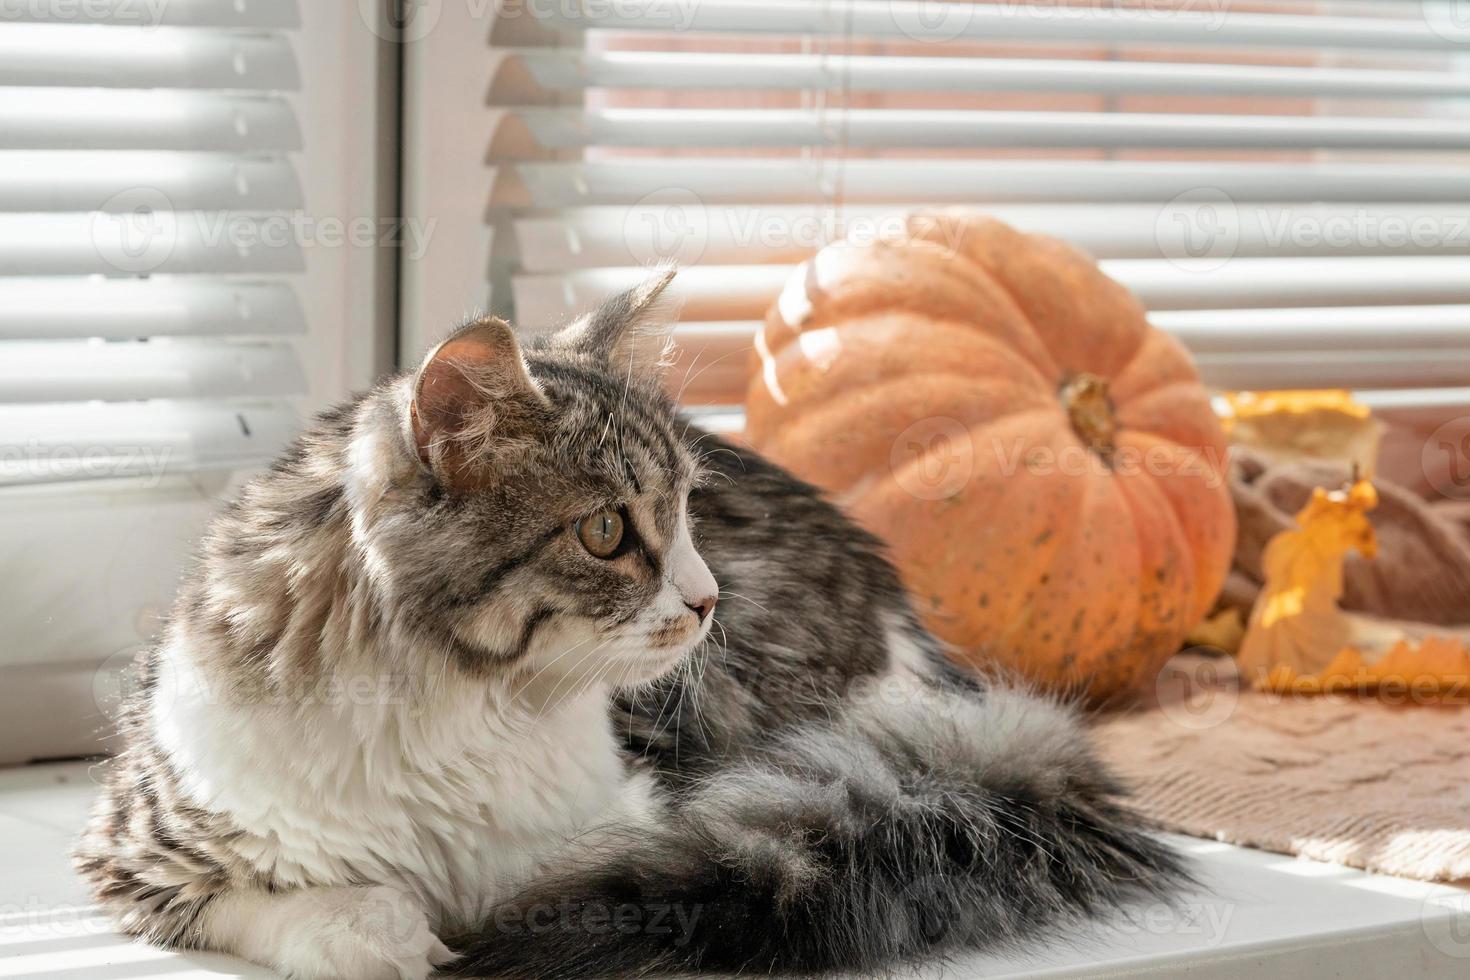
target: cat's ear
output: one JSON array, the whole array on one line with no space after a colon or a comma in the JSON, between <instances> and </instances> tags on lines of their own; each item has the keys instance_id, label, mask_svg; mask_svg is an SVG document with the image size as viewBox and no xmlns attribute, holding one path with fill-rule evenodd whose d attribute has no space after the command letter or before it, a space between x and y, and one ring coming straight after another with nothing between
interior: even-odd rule
<instances>
[{"instance_id":1,"label":"cat's ear","mask_svg":"<svg viewBox=\"0 0 1470 980\"><path fill-rule=\"evenodd\" d=\"M412 437L420 459L438 475L452 479L463 474L466 464L497 439L520 436L548 402L530 375L512 327L501 318L484 317L459 329L429 352L414 377L409 415Z\"/></svg>"},{"instance_id":2,"label":"cat's ear","mask_svg":"<svg viewBox=\"0 0 1470 980\"><path fill-rule=\"evenodd\" d=\"M595 311L563 330L557 339L567 346L605 361L615 374L657 374L670 365L673 345L672 334L678 314L666 291L677 273L675 268L667 267L659 270L640 284L607 300Z\"/></svg>"}]
</instances>

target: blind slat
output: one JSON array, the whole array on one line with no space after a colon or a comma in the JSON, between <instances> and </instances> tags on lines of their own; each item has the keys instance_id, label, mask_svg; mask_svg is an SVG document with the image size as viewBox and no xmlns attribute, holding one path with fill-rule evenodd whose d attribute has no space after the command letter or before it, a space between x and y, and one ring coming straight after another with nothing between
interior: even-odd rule
<instances>
[{"instance_id":1,"label":"blind slat","mask_svg":"<svg viewBox=\"0 0 1470 980\"><path fill-rule=\"evenodd\" d=\"M0 267L13 276L146 274L253 274L298 272L304 269L304 256L289 216L249 216L226 212L163 212L140 213L46 214L0 214Z\"/></svg>"},{"instance_id":2,"label":"blind slat","mask_svg":"<svg viewBox=\"0 0 1470 980\"><path fill-rule=\"evenodd\" d=\"M7 344L0 365L0 401L13 404L94 400L115 401L160 398L290 397L305 393L305 378L294 351L288 346L162 341L126 343L72 342L37 343L18 341Z\"/></svg>"},{"instance_id":3,"label":"blind slat","mask_svg":"<svg viewBox=\"0 0 1470 980\"><path fill-rule=\"evenodd\" d=\"M1241 352L1271 352L1363 353L1406 350L1470 352L1470 305L1412 307L1304 308L1183 311L1163 311L1149 314L1152 325L1174 335L1195 354L1231 354ZM759 321L680 322L675 339L685 349L702 350L720 358L750 353Z\"/></svg>"},{"instance_id":4,"label":"blind slat","mask_svg":"<svg viewBox=\"0 0 1470 980\"><path fill-rule=\"evenodd\" d=\"M132 211L148 196L178 210L215 210L282 211L302 208L303 192L290 161L276 155L240 156L207 153L183 155L142 151L105 151L81 153L66 151L0 151L0 212L71 211Z\"/></svg>"},{"instance_id":5,"label":"blind slat","mask_svg":"<svg viewBox=\"0 0 1470 980\"><path fill-rule=\"evenodd\" d=\"M125 339L148 336L227 335L257 336L304 333L304 310L290 285L278 282L227 281L216 279L172 279L163 276L143 279L0 278L0 340L91 337Z\"/></svg>"},{"instance_id":6,"label":"blind slat","mask_svg":"<svg viewBox=\"0 0 1470 980\"><path fill-rule=\"evenodd\" d=\"M1132 288L1151 310L1295 307L1332 305L1357 306L1420 304L1434 305L1470 303L1470 257L1437 257L1403 258L1235 258L1203 275L1168 262L1126 259L1101 261L1103 270Z\"/></svg>"},{"instance_id":7,"label":"blind slat","mask_svg":"<svg viewBox=\"0 0 1470 980\"><path fill-rule=\"evenodd\" d=\"M238 96L190 92L93 89L9 89L0 89L0 150L21 149L62 150L122 150L143 149L247 152L293 150L300 147L300 133L288 102L275 96Z\"/></svg>"},{"instance_id":8,"label":"blind slat","mask_svg":"<svg viewBox=\"0 0 1470 980\"><path fill-rule=\"evenodd\" d=\"M1122 113L853 109L840 113L794 110L605 109L522 109L516 112L538 144L549 149L570 149L591 146L725 148L749 147L968 148L984 147L1290 149L1470 150L1470 130L1461 119L1211 115Z\"/></svg>"},{"instance_id":9,"label":"blind slat","mask_svg":"<svg viewBox=\"0 0 1470 980\"><path fill-rule=\"evenodd\" d=\"M1040 59L817 55L640 51L577 51L565 49L529 49L512 51L508 57L524 66L538 85L549 90L576 91L594 87L663 89L818 90L977 92L998 91L1081 92L1105 94L1163 93L1173 95L1253 95L1269 97L1406 98L1442 98L1470 96L1470 77L1437 72L1285 67L1226 64L1158 63Z\"/></svg>"},{"instance_id":10,"label":"blind slat","mask_svg":"<svg viewBox=\"0 0 1470 980\"><path fill-rule=\"evenodd\" d=\"M1411 349L1424 351L1444 349L1470 350L1470 305L1446 305L1442 306L1265 308L1255 309L1159 311L1149 315L1154 325L1172 333L1197 354L1243 351L1328 351L1333 350L1388 351Z\"/></svg>"},{"instance_id":11,"label":"blind slat","mask_svg":"<svg viewBox=\"0 0 1470 980\"><path fill-rule=\"evenodd\" d=\"M230 89L235 90L294 90L300 86L299 71L288 40L282 36L214 34L166 28L157 30L117 29L78 32L67 26L45 24L0 26L0 86Z\"/></svg>"},{"instance_id":12,"label":"blind slat","mask_svg":"<svg viewBox=\"0 0 1470 980\"><path fill-rule=\"evenodd\" d=\"M276 452L298 430L297 414L285 405L268 403L231 405L205 402L141 402L137 403L83 404L0 405L0 431L28 433L26 443L0 455L0 485L20 485L68 480L134 477L156 478L164 474L250 466Z\"/></svg>"},{"instance_id":13,"label":"blind slat","mask_svg":"<svg viewBox=\"0 0 1470 980\"><path fill-rule=\"evenodd\" d=\"M821 203L830 199L840 184L844 200L855 203L900 202L947 204L1018 201L1163 201L1211 187L1238 201L1470 201L1470 168L1412 163L1380 164L1165 163L1104 161L1069 162L932 159L881 160L857 159L819 161L699 158L616 160L504 164L501 169L525 190L529 205L540 208L635 203L650 195L684 192L709 204L763 202Z\"/></svg>"},{"instance_id":14,"label":"blind slat","mask_svg":"<svg viewBox=\"0 0 1470 980\"><path fill-rule=\"evenodd\" d=\"M1365 404L1380 418L1390 422L1418 423L1433 426L1441 424L1444 418L1453 414L1470 412L1470 386L1392 390L1366 390L1353 393L1355 399Z\"/></svg>"},{"instance_id":15,"label":"blind slat","mask_svg":"<svg viewBox=\"0 0 1470 980\"><path fill-rule=\"evenodd\" d=\"M1104 260L1101 269L1132 289L1151 310L1166 310L1346 306L1459 305L1470 304L1470 257L1422 257L1418 258L1344 258L1234 259L1204 276L1163 260ZM682 317L688 320L759 320L787 282L794 265L751 265L747 266L701 266L684 270L671 288L682 304ZM604 268L553 275L522 274L514 278L515 301L522 326L541 331L565 323L615 292L640 282L647 274L643 268Z\"/></svg>"},{"instance_id":16,"label":"blind slat","mask_svg":"<svg viewBox=\"0 0 1470 980\"><path fill-rule=\"evenodd\" d=\"M693 4L560 4L542 9L530 4L524 7L549 27L566 31L609 30L804 35L852 35L942 43L952 41L1036 41L1048 44L1067 41L1113 44L1142 44L1449 51L1470 42L1470 30L1447 3L1441 11L1426 3L1423 16L1404 19L1245 13L1219 7L1210 10L1067 6L1048 3L934 3L923 0L733 0L702 0Z\"/></svg>"},{"instance_id":17,"label":"blind slat","mask_svg":"<svg viewBox=\"0 0 1470 980\"><path fill-rule=\"evenodd\" d=\"M1223 388L1316 387L1341 388L1413 387L1428 384L1458 385L1470 378L1470 306L1357 309L1239 310L1151 314L1152 324L1175 335L1193 352L1206 383ZM682 322L675 332L676 355L668 374L673 387L695 404L736 404L744 398L758 321Z\"/></svg>"},{"instance_id":18,"label":"blind slat","mask_svg":"<svg viewBox=\"0 0 1470 980\"><path fill-rule=\"evenodd\" d=\"M8 5L5 12L8 19L20 22L52 23L70 25L91 24L133 27L176 27L291 28L300 25L295 0L138 0L134 2L90 3L77 0L27 0Z\"/></svg>"},{"instance_id":19,"label":"blind slat","mask_svg":"<svg viewBox=\"0 0 1470 980\"><path fill-rule=\"evenodd\" d=\"M1326 353L1313 351L1243 351L1221 354L1196 354L1196 365L1205 384L1224 389L1361 388L1413 388L1426 386L1459 384L1470 377L1470 351L1435 351L1400 350L1392 351Z\"/></svg>"},{"instance_id":20,"label":"blind slat","mask_svg":"<svg viewBox=\"0 0 1470 980\"><path fill-rule=\"evenodd\" d=\"M1101 258L1176 258L1201 268L1235 257L1470 253L1470 205L1448 203L1409 205L1364 201L1352 207L1325 205L1236 205L1222 194L1206 193L1203 200L1182 200L1164 207L1145 205L998 205L987 210L1019 229L1061 237ZM643 264L667 259L680 263L755 264L778 261L848 235L860 240L898 241L907 236L905 214L915 209L874 206L706 205L689 195L672 192L662 195L673 203L589 208L517 219L515 225L520 260L527 271Z\"/></svg>"},{"instance_id":21,"label":"blind slat","mask_svg":"<svg viewBox=\"0 0 1470 980\"><path fill-rule=\"evenodd\" d=\"M1427 385L1458 385L1470 376L1470 353L1409 350L1384 353L1246 352L1196 355L1195 362L1203 384L1221 390L1342 389L1390 390L1397 388L1421 388ZM672 368L672 383L684 399L704 405L735 405L743 402L751 376L743 357L733 357L721 362L702 349L703 358L680 358Z\"/></svg>"}]
</instances>

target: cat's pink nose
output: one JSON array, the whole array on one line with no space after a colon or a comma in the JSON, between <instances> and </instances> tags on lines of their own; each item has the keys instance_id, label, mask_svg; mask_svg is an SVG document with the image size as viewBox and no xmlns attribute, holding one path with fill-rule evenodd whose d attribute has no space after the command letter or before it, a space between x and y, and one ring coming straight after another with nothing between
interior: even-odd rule
<instances>
[{"instance_id":1,"label":"cat's pink nose","mask_svg":"<svg viewBox=\"0 0 1470 980\"><path fill-rule=\"evenodd\" d=\"M716 603L716 596L708 596L693 602L686 601L685 606L697 615L698 620L702 623L709 617Z\"/></svg>"}]
</instances>

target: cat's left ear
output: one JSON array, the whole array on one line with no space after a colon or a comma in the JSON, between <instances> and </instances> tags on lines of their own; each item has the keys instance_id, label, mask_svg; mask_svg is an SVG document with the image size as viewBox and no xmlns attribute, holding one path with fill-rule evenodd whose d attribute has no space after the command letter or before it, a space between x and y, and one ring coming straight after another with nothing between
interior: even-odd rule
<instances>
[{"instance_id":1,"label":"cat's left ear","mask_svg":"<svg viewBox=\"0 0 1470 980\"><path fill-rule=\"evenodd\" d=\"M441 477L454 483L474 456L490 447L495 440L524 436L549 403L530 375L512 326L497 317L486 317L462 327L428 353L414 377L409 415L412 437L421 461Z\"/></svg>"},{"instance_id":2,"label":"cat's left ear","mask_svg":"<svg viewBox=\"0 0 1470 980\"><path fill-rule=\"evenodd\" d=\"M678 270L669 267L660 270L640 284L607 300L596 310L564 329L556 338L559 343L605 361L615 374L659 374L671 363L672 333L678 315L666 292Z\"/></svg>"}]
</instances>

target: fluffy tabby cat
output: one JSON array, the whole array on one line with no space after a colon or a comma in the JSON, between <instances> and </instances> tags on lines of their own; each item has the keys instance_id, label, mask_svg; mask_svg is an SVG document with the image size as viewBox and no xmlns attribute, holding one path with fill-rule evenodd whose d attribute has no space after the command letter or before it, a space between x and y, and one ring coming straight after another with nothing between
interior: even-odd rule
<instances>
[{"instance_id":1,"label":"fluffy tabby cat","mask_svg":"<svg viewBox=\"0 0 1470 980\"><path fill-rule=\"evenodd\" d=\"M875 970L926 956L1007 946L1140 893L1164 893L1182 878L1178 863L1117 801L1119 787L1096 760L1075 718L1055 703L960 676L919 623L879 545L805 485L752 453L695 430L676 415L658 377L667 339L654 314L665 275L523 351L506 323L486 318L457 331L414 371L328 412L214 522L161 645L148 656L77 865L123 929L168 946L229 952L310 980L419 980L438 968L469 977L637 976L707 970L773 973Z\"/></svg>"}]
</instances>

